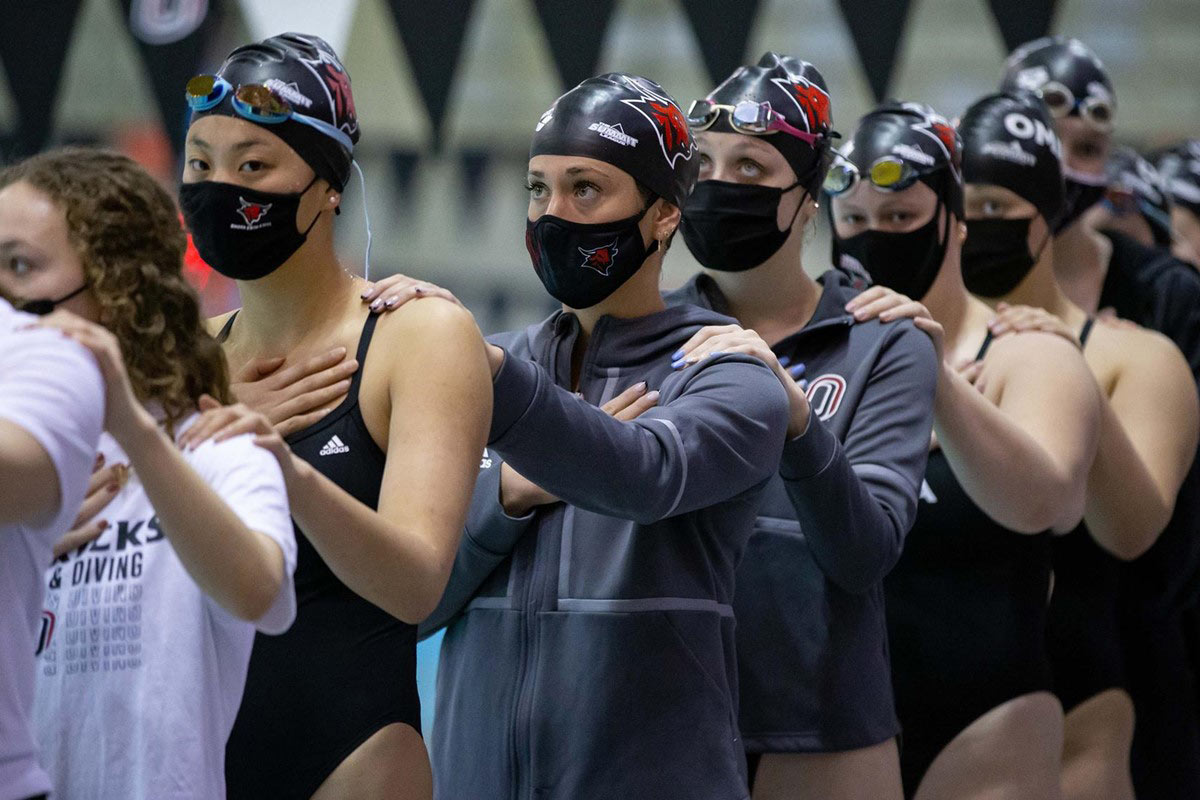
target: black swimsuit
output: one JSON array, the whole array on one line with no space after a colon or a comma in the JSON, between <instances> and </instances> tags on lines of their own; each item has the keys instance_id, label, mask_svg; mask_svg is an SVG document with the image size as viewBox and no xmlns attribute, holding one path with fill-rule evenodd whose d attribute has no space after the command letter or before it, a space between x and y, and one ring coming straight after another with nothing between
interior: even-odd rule
<instances>
[{"instance_id":1,"label":"black swimsuit","mask_svg":"<svg viewBox=\"0 0 1200 800\"><path fill-rule=\"evenodd\" d=\"M1108 689L1124 687L1125 682L1118 605L1121 585L1122 563L1098 545L1082 523L1069 533L1054 538L1054 587L1048 616L1047 645L1052 665L1055 692L1067 713L1084 701ZM1085 346L1094 320L1089 318L1080 333L1080 344Z\"/></svg>"},{"instance_id":2,"label":"black swimsuit","mask_svg":"<svg viewBox=\"0 0 1200 800\"><path fill-rule=\"evenodd\" d=\"M308 799L343 760L380 729L392 723L405 723L420 732L420 707L416 684L416 627L400 621L355 593L337 578L297 527L298 556L295 577L298 611L295 623L283 636L256 636L243 700L226 751L227 794L231 800ZM361 379L377 316L371 313L364 324L356 357L360 366L342 403L319 422L286 438L293 452L368 507L377 508L386 456L368 433L358 402ZM217 339L224 341L234 321L232 317Z\"/></svg>"},{"instance_id":3,"label":"black swimsuit","mask_svg":"<svg viewBox=\"0 0 1200 800\"><path fill-rule=\"evenodd\" d=\"M901 768L906 798L913 796L930 764L952 739L985 713L1019 696L1051 688L1050 668L1045 649L1045 629L1052 557L1050 532L1022 535L997 524L967 496L940 448L930 453L916 521L906 540L903 555L884 583L896 707L901 723ZM992 340L990 332L976 358L982 359Z\"/></svg>"}]
</instances>

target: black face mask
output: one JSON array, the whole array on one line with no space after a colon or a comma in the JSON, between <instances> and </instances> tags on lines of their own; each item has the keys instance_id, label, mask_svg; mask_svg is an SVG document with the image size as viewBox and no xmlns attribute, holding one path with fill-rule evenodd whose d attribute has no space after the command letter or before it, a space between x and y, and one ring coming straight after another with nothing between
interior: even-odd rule
<instances>
[{"instance_id":1,"label":"black face mask","mask_svg":"<svg viewBox=\"0 0 1200 800\"><path fill-rule=\"evenodd\" d=\"M962 274L966 288L974 294L989 298L1001 297L1013 291L1031 271L1040 255L1031 253L1027 242L1032 218L1014 219L983 219L966 221L968 236L962 251Z\"/></svg>"},{"instance_id":2,"label":"black face mask","mask_svg":"<svg viewBox=\"0 0 1200 800\"><path fill-rule=\"evenodd\" d=\"M550 295L572 309L589 308L605 300L639 270L644 262L658 247L657 239L647 249L638 224L649 208L633 216L613 222L591 224L577 223L546 214L534 221L527 220L526 245L535 270Z\"/></svg>"},{"instance_id":3,"label":"black face mask","mask_svg":"<svg viewBox=\"0 0 1200 800\"><path fill-rule=\"evenodd\" d=\"M40 316L51 314L58 305L71 299L85 291L88 287L87 282L75 290L57 299L43 299L17 300L13 302L13 306L24 312Z\"/></svg>"},{"instance_id":4,"label":"black face mask","mask_svg":"<svg viewBox=\"0 0 1200 800\"><path fill-rule=\"evenodd\" d=\"M787 239L801 206L797 206L792 222L783 230L777 229L778 208L783 194L801 185L799 181L785 188L707 180L697 184L684 209L681 224L681 231L688 248L700 264L709 269L733 272L744 271L761 265L779 250Z\"/></svg>"},{"instance_id":5,"label":"black face mask","mask_svg":"<svg viewBox=\"0 0 1200 800\"><path fill-rule=\"evenodd\" d=\"M1081 182L1065 174L1064 179L1065 192L1064 197L1064 211L1054 228L1054 233L1057 234L1066 229L1077 220L1088 210L1102 199L1106 188L1103 184L1097 185Z\"/></svg>"},{"instance_id":6,"label":"black face mask","mask_svg":"<svg viewBox=\"0 0 1200 800\"><path fill-rule=\"evenodd\" d=\"M300 192L292 194L267 193L230 184L207 181L183 184L180 190L181 210L198 252L205 262L221 274L236 280L255 280L268 275L284 263L300 248L319 217L319 213L302 233L297 230L297 217L301 198L317 180L317 176Z\"/></svg>"},{"instance_id":7,"label":"black face mask","mask_svg":"<svg viewBox=\"0 0 1200 800\"><path fill-rule=\"evenodd\" d=\"M945 236L939 236L939 224L942 210L945 206L939 197L932 219L920 228L906 233L885 232L869 229L849 238L833 237L833 259L836 266L846 257L854 259L868 272L873 283L884 286L915 300L923 299L939 273L949 238L950 220L947 214ZM854 269L852 263L846 270Z\"/></svg>"}]
</instances>

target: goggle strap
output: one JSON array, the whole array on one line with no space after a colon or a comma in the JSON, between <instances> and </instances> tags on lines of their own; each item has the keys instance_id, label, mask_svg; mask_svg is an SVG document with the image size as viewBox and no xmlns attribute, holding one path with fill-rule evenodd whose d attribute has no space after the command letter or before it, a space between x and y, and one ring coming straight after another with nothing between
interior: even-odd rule
<instances>
[{"instance_id":1,"label":"goggle strap","mask_svg":"<svg viewBox=\"0 0 1200 800\"><path fill-rule=\"evenodd\" d=\"M361 167L356 160L352 160L352 165L356 171L359 178L366 234L366 248L364 258L364 279L369 280L370 258L373 238L367 203L367 194L365 184L365 177Z\"/></svg>"}]
</instances>

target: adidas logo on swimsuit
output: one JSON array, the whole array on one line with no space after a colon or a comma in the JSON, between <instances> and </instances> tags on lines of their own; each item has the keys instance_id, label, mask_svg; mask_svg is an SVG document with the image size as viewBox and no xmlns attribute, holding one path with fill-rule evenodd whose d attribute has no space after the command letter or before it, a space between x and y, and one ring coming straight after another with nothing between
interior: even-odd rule
<instances>
[{"instance_id":1,"label":"adidas logo on swimsuit","mask_svg":"<svg viewBox=\"0 0 1200 800\"><path fill-rule=\"evenodd\" d=\"M350 448L335 434L322 448L319 452L319 456L325 456L349 452Z\"/></svg>"}]
</instances>

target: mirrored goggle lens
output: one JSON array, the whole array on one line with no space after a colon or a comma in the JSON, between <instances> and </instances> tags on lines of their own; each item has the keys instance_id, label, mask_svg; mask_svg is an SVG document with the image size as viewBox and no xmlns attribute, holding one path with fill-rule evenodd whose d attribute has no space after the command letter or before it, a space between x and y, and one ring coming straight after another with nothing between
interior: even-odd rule
<instances>
[{"instance_id":1,"label":"mirrored goggle lens","mask_svg":"<svg viewBox=\"0 0 1200 800\"><path fill-rule=\"evenodd\" d=\"M1060 84L1051 83L1044 86L1040 91L1040 97L1054 116L1065 116L1073 109L1075 100L1070 90Z\"/></svg>"},{"instance_id":2,"label":"mirrored goggle lens","mask_svg":"<svg viewBox=\"0 0 1200 800\"><path fill-rule=\"evenodd\" d=\"M692 103L686 116L688 123L695 129L702 129L711 125L720 111L714 104L706 100L697 100Z\"/></svg>"},{"instance_id":3,"label":"mirrored goggle lens","mask_svg":"<svg viewBox=\"0 0 1200 800\"><path fill-rule=\"evenodd\" d=\"M909 165L897 159L885 157L875 162L872 166L869 173L871 182L879 188L894 190L906 188L916 178L916 171Z\"/></svg>"},{"instance_id":4,"label":"mirrored goggle lens","mask_svg":"<svg viewBox=\"0 0 1200 800\"><path fill-rule=\"evenodd\" d=\"M1082 113L1095 124L1101 127L1108 127L1112 125L1114 115L1114 111L1110 103L1104 100L1098 99L1091 99L1086 102L1081 110Z\"/></svg>"},{"instance_id":5,"label":"mirrored goggle lens","mask_svg":"<svg viewBox=\"0 0 1200 800\"><path fill-rule=\"evenodd\" d=\"M847 162L839 160L832 165L827 173L823 183L823 190L832 196L840 194L848 190L854 182L858 174L856 168Z\"/></svg>"},{"instance_id":6,"label":"mirrored goggle lens","mask_svg":"<svg viewBox=\"0 0 1200 800\"><path fill-rule=\"evenodd\" d=\"M291 106L265 86L252 84L240 86L235 93L236 99L247 106L254 113L272 116L285 117L291 114Z\"/></svg>"},{"instance_id":7,"label":"mirrored goggle lens","mask_svg":"<svg viewBox=\"0 0 1200 800\"><path fill-rule=\"evenodd\" d=\"M731 123L735 130L753 133L764 133L768 128L771 111L768 105L749 102L743 102L736 105L731 116Z\"/></svg>"},{"instance_id":8,"label":"mirrored goggle lens","mask_svg":"<svg viewBox=\"0 0 1200 800\"><path fill-rule=\"evenodd\" d=\"M199 75L189 79L184 92L190 105L195 107L214 101L220 92L220 81L215 75Z\"/></svg>"}]
</instances>

